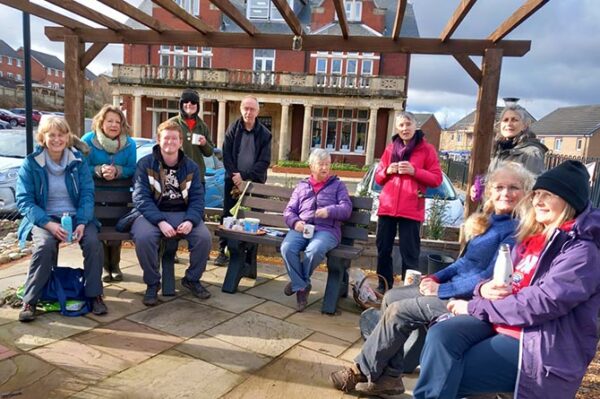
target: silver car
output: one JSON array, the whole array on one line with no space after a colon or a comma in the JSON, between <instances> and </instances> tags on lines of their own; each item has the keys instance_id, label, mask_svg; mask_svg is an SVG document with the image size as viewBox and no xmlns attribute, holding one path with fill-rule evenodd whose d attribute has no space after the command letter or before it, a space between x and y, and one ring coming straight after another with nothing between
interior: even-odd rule
<instances>
[{"instance_id":1,"label":"silver car","mask_svg":"<svg viewBox=\"0 0 600 399\"><path fill-rule=\"evenodd\" d=\"M439 187L426 189L425 198L426 216L435 198L445 201L445 211L443 219L444 226L451 227L458 227L463 223L464 217L464 198L458 194L447 176L443 172L443 180ZM356 191L356 195L365 195L370 196L374 199L371 220L376 222L377 218L377 212L379 203L378 198L381 191L381 186L375 182L374 175L379 162L375 162L369 169L363 178L357 186Z\"/></svg>"},{"instance_id":2,"label":"silver car","mask_svg":"<svg viewBox=\"0 0 600 399\"><path fill-rule=\"evenodd\" d=\"M2 130L0 133L0 214L6 215L16 213L15 191L18 173L20 167L26 155L26 139L25 130Z\"/></svg>"}]
</instances>

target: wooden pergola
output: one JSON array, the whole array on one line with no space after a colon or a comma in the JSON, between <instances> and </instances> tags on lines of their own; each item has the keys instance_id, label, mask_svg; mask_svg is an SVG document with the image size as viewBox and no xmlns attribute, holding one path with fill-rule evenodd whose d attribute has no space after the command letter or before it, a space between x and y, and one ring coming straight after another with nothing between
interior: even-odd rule
<instances>
[{"instance_id":1,"label":"wooden pergola","mask_svg":"<svg viewBox=\"0 0 600 399\"><path fill-rule=\"evenodd\" d=\"M110 43L158 45L184 45L231 48L248 48L286 50L294 48L306 51L338 51L445 55L454 57L478 86L475 125L468 181L469 187L475 175L484 173L489 163L502 61L503 57L521 57L529 51L531 42L522 40L504 40L507 35L549 1L547 0L527 0L490 34L483 39L452 39L453 34L475 4L477 0L460 0L456 9L437 38L410 38L399 36L408 0L397 0L397 8L391 36L385 37L353 36L349 34L349 25L344 10L344 0L324 0L334 2L342 36L308 34L286 0L272 0L291 30L292 34L275 34L261 33L251 21L228 0L208 0L241 28L244 33L221 32L186 11L171 0L151 0L155 4L189 26L188 30L173 29L160 21L122 0L96 0L112 9L144 25L147 29L134 29L74 0L45 0L50 3L102 26L104 28L95 28L56 12L43 5L35 4L27 0L0 0L0 3L36 16L59 25L59 27L45 27L45 33L50 40L64 42L65 56L65 116L70 125L83 128L84 114L84 71L87 65ZM475 207L469 200L465 207L465 213L470 214ZM481 67L472 60L471 56L482 56ZM85 43L92 43L86 51Z\"/></svg>"}]
</instances>

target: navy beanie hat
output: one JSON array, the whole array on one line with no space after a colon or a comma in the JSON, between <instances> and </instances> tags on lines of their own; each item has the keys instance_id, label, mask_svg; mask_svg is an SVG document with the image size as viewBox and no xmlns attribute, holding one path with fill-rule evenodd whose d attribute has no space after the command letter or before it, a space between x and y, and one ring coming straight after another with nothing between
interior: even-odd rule
<instances>
[{"instance_id":1,"label":"navy beanie hat","mask_svg":"<svg viewBox=\"0 0 600 399\"><path fill-rule=\"evenodd\" d=\"M577 214L581 213L586 207L589 201L590 191L590 186L589 181L590 177L585 165L578 161L568 160L540 175L537 179L532 190L541 189L546 190L560 197L572 206L575 210Z\"/></svg>"},{"instance_id":2,"label":"navy beanie hat","mask_svg":"<svg viewBox=\"0 0 600 399\"><path fill-rule=\"evenodd\" d=\"M192 102L198 105L200 100L199 95L195 90L189 89L187 89L182 92L179 102L179 106L180 112L182 117L186 118L188 117L186 113L184 112L183 108L183 104L186 102ZM194 117L198 114L199 110L198 106L196 113L192 116Z\"/></svg>"}]
</instances>

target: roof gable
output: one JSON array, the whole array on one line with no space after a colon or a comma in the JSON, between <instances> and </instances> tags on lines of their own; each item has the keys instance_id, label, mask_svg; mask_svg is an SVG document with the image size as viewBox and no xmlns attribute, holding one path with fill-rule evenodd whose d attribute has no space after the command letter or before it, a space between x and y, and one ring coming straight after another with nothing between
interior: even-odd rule
<instances>
[{"instance_id":1,"label":"roof gable","mask_svg":"<svg viewBox=\"0 0 600 399\"><path fill-rule=\"evenodd\" d=\"M553 111L536 122L531 126L531 130L538 136L554 136L558 135L565 136L570 136L590 135L600 131L600 105L587 105L583 106L563 107Z\"/></svg>"},{"instance_id":2,"label":"roof gable","mask_svg":"<svg viewBox=\"0 0 600 399\"><path fill-rule=\"evenodd\" d=\"M474 126L476 111L476 109L461 119L445 130L447 131L468 130L472 130ZM494 119L495 123L499 123L500 116L505 107L496 107L496 111ZM536 120L525 108L525 111L531 120L531 121L535 122Z\"/></svg>"},{"instance_id":3,"label":"roof gable","mask_svg":"<svg viewBox=\"0 0 600 399\"><path fill-rule=\"evenodd\" d=\"M4 41L0 39L0 55L6 56L14 58L22 59L22 57L9 45Z\"/></svg>"},{"instance_id":4,"label":"roof gable","mask_svg":"<svg viewBox=\"0 0 600 399\"><path fill-rule=\"evenodd\" d=\"M43 66L47 68L51 68L64 71L64 63L56 56L45 53L39 51L31 50L31 56L37 60Z\"/></svg>"}]
</instances>

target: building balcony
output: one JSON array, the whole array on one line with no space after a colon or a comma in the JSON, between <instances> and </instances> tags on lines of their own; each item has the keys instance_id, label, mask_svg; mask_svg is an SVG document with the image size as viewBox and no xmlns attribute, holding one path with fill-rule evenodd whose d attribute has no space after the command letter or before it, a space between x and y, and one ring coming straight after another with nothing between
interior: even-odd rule
<instances>
[{"instance_id":1,"label":"building balcony","mask_svg":"<svg viewBox=\"0 0 600 399\"><path fill-rule=\"evenodd\" d=\"M393 76L370 76L315 74L219 69L212 69L147 65L129 65L113 64L112 84L121 85L136 85L158 87L194 87L207 90L213 89L218 90L249 91L267 93L298 94L311 95L348 96L387 98L404 98L405 78Z\"/></svg>"}]
</instances>

